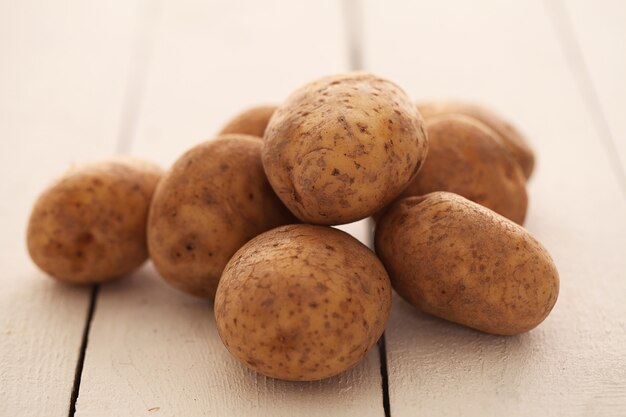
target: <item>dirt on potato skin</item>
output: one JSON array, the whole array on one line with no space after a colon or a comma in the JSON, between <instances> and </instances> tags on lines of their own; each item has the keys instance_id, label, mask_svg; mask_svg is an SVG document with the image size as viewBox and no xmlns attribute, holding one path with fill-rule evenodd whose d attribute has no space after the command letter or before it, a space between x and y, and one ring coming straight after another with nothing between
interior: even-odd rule
<instances>
[{"instance_id":1,"label":"dirt on potato skin","mask_svg":"<svg viewBox=\"0 0 626 417\"><path fill-rule=\"evenodd\" d=\"M27 232L27 244L30 256L41 269L60 281L76 284L88 284L104 282L123 277L139 267L148 257L146 238L146 225L151 198L163 172L160 167L146 161L130 158L118 158L104 161L81 165L71 169L42 193L34 205L29 221Z\"/></svg>"},{"instance_id":2,"label":"dirt on potato skin","mask_svg":"<svg viewBox=\"0 0 626 417\"><path fill-rule=\"evenodd\" d=\"M148 245L151 257L157 270L166 281L177 289L202 298L213 299L223 269L230 258L242 245L255 236L276 226L298 222L274 193L265 175L261 161L261 138L239 134L227 134L195 146L180 157L165 175L155 193L148 221Z\"/></svg>"},{"instance_id":3,"label":"dirt on potato skin","mask_svg":"<svg viewBox=\"0 0 626 417\"><path fill-rule=\"evenodd\" d=\"M303 225L290 225L277 228L256 237L237 252L226 267L216 295L215 312L218 331L228 350L241 361L254 370L271 377L287 380L308 381L326 378L347 370L359 362L376 343L383 331L391 306L391 286L383 265L370 250L348 234L338 230L321 226Z\"/></svg>"},{"instance_id":4,"label":"dirt on potato skin","mask_svg":"<svg viewBox=\"0 0 626 417\"><path fill-rule=\"evenodd\" d=\"M301 220L309 223L329 225L347 223L367 217L388 204L408 185L420 168L426 156L428 144L427 134L414 105L400 88L390 81L365 73L352 73L324 78L308 84L296 91L276 110L265 132L263 162L270 183L283 202Z\"/></svg>"},{"instance_id":5,"label":"dirt on potato skin","mask_svg":"<svg viewBox=\"0 0 626 417\"><path fill-rule=\"evenodd\" d=\"M396 202L377 223L375 241L376 251L388 271L394 289L407 301L422 311L484 332L501 335L514 335L528 331L540 324L554 307L559 291L559 276L555 265L546 249L525 229L492 211L455 194L443 192L437 192L419 197L410 197Z\"/></svg>"}]
</instances>

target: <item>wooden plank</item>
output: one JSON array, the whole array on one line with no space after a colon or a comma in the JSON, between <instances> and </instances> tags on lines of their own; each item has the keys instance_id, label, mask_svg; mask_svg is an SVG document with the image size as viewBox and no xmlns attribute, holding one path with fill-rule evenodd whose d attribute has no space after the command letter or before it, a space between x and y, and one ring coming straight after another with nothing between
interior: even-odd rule
<instances>
[{"instance_id":1,"label":"wooden plank","mask_svg":"<svg viewBox=\"0 0 626 417\"><path fill-rule=\"evenodd\" d=\"M417 99L440 98L461 98L484 102L508 116L528 134L538 154L538 166L530 184L530 210L526 227L551 251L561 273L561 294L551 316L538 328L528 334L509 338L489 336L421 314L397 298L386 333L391 412L393 417L422 415L437 416L581 416L592 415L615 416L626 414L626 289L624 249L626 245L626 204L602 143L554 30L546 9L539 1L517 2L486 1L481 3L450 0L435 2L398 2L392 7L374 0L365 1L365 67L395 80Z\"/></svg>"},{"instance_id":2,"label":"wooden plank","mask_svg":"<svg viewBox=\"0 0 626 417\"><path fill-rule=\"evenodd\" d=\"M626 119L623 112L626 105L626 50L623 43L626 38L626 3L618 0L607 0L597 3L579 0L547 2L555 19L556 27L569 53L572 64L576 70L577 77L586 97L587 104L597 126L606 138L607 146L612 152L616 151L614 164L622 171L622 187L626 194Z\"/></svg>"},{"instance_id":3,"label":"wooden plank","mask_svg":"<svg viewBox=\"0 0 626 417\"><path fill-rule=\"evenodd\" d=\"M247 370L228 355L217 335L211 305L177 292L166 285L149 266L128 280L102 287L94 315L76 415L94 416L181 415L293 416L336 415L383 416L379 358L377 348L356 368L335 378L315 383L288 383L265 378ZM326 74L345 71L348 63L339 4L331 0L303 4L280 0L265 2L210 2L186 0L164 4L158 25L156 43L130 153L146 156L167 165L195 143L210 138L229 117L247 106L265 102L279 102L294 88L310 79Z\"/></svg>"},{"instance_id":4,"label":"wooden plank","mask_svg":"<svg viewBox=\"0 0 626 417\"><path fill-rule=\"evenodd\" d=\"M90 298L90 289L62 285L46 277L31 262L26 252L25 231L31 206L41 190L72 163L96 158L114 153L126 79L130 41L135 21L134 1L121 4L91 1L48 2L30 1L0 2L0 179L0 216L2 227L0 235L0 264L3 270L0 285L0 416L28 415L67 416Z\"/></svg>"}]
</instances>

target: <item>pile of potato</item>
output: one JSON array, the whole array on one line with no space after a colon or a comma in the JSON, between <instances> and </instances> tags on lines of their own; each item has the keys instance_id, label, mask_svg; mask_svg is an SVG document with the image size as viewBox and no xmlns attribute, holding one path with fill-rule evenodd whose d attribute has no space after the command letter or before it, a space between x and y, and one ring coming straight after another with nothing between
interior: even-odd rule
<instances>
[{"instance_id":1,"label":"pile of potato","mask_svg":"<svg viewBox=\"0 0 626 417\"><path fill-rule=\"evenodd\" d=\"M282 105L252 108L233 119L214 140L199 144L182 155L167 172L143 161L120 159L74 168L50 187L36 201L27 231L28 248L33 261L51 276L69 283L102 283L128 274L150 257L162 278L179 290L213 301L218 331L228 351L251 368L268 376L289 380L318 380L343 372L358 363L376 343L383 332L391 307L391 288L419 310L491 334L512 335L528 331L543 321L555 304L559 289L558 273L546 249L522 227L527 209L526 182L534 168L534 155L523 136L499 116L477 105L452 102L414 104L396 84L368 73L352 73L318 79L293 92ZM328 226L352 222L371 216L376 220L375 253L348 234Z\"/></svg>"}]
</instances>

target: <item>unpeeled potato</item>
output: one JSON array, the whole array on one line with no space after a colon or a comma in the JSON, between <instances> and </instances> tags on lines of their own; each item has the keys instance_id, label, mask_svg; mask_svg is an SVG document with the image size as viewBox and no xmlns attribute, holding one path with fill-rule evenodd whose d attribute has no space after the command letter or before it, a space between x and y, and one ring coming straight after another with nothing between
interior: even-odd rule
<instances>
[{"instance_id":1,"label":"unpeeled potato","mask_svg":"<svg viewBox=\"0 0 626 417\"><path fill-rule=\"evenodd\" d=\"M262 138L271 117L278 106L272 105L260 105L258 106L252 107L238 114L232 119L221 129L220 134L236 133L239 134L246 134Z\"/></svg>"},{"instance_id":2,"label":"unpeeled potato","mask_svg":"<svg viewBox=\"0 0 626 417\"><path fill-rule=\"evenodd\" d=\"M429 155L419 173L399 198L426 194L437 191L453 192L493 210L519 224L523 224L526 216L528 201L525 178L521 168L497 133L477 120L463 115L451 113L429 118L426 122L429 139Z\"/></svg>"},{"instance_id":3,"label":"unpeeled potato","mask_svg":"<svg viewBox=\"0 0 626 417\"><path fill-rule=\"evenodd\" d=\"M501 335L513 335L529 331L541 323L553 308L559 292L559 276L555 265L547 251L528 231L494 212L455 194L444 192L437 192L419 197L410 197L396 202L377 223L375 239L376 251L388 271L394 289L411 304L424 312L489 333Z\"/></svg>"},{"instance_id":4,"label":"unpeeled potato","mask_svg":"<svg viewBox=\"0 0 626 417\"><path fill-rule=\"evenodd\" d=\"M215 302L215 314L218 331L227 349L239 360L254 370L271 377L288 380L308 381L326 378L347 370L359 362L376 343L383 331L391 307L391 288L387 274L380 261L369 249L345 232L321 226L303 225L280 226L251 240L235 254L226 267L219 285Z\"/></svg>"},{"instance_id":5,"label":"unpeeled potato","mask_svg":"<svg viewBox=\"0 0 626 417\"><path fill-rule=\"evenodd\" d=\"M293 223L297 221L275 195L265 176L261 161L262 139L248 135L228 134L196 146L181 156L164 176L155 193L148 222L148 244L151 257L157 270L167 282L180 290L202 298L213 299L223 269L230 258L244 243L260 233L282 224Z\"/></svg>"},{"instance_id":6,"label":"unpeeled potato","mask_svg":"<svg viewBox=\"0 0 626 417\"><path fill-rule=\"evenodd\" d=\"M41 194L33 207L27 230L27 244L30 255L36 265L56 279L69 283L84 284L105 282L124 276L139 267L148 257L146 242L146 224L151 198L163 171L154 164L139 160L125 158L82 165L71 169Z\"/></svg>"},{"instance_id":7,"label":"unpeeled potato","mask_svg":"<svg viewBox=\"0 0 626 417\"><path fill-rule=\"evenodd\" d=\"M394 83L371 74L351 73L316 80L298 89L276 110L265 132L263 154L263 165L271 185L286 206L301 220L308 223L329 225L353 222L373 214L388 204L404 190L419 170L427 152L427 135L414 105L402 90Z\"/></svg>"},{"instance_id":8,"label":"unpeeled potato","mask_svg":"<svg viewBox=\"0 0 626 417\"><path fill-rule=\"evenodd\" d=\"M486 107L474 103L455 101L435 101L418 103L417 107L422 116L426 121L431 118L443 115L454 114L460 114L474 119L486 125L498 134L503 142L508 148L520 166L526 178L530 178L534 168L535 162L535 158L534 153L527 140L519 130L501 116Z\"/></svg>"}]
</instances>

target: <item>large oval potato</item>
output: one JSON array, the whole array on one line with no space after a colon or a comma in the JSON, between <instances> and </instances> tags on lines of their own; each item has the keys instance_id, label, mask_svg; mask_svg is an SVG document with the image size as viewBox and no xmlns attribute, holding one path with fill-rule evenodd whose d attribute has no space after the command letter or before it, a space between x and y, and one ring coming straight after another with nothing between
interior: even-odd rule
<instances>
[{"instance_id":1,"label":"large oval potato","mask_svg":"<svg viewBox=\"0 0 626 417\"><path fill-rule=\"evenodd\" d=\"M275 195L266 179L261 162L262 139L256 137L232 134L196 146L179 158L165 175L155 193L148 222L148 244L151 257L157 270L168 283L181 290L203 298L213 299L223 269L230 258L243 244L256 235L279 225L297 221Z\"/></svg>"},{"instance_id":2,"label":"large oval potato","mask_svg":"<svg viewBox=\"0 0 626 417\"><path fill-rule=\"evenodd\" d=\"M388 204L406 188L421 166L427 152L427 135L415 107L401 89L391 82L370 74L354 73L328 77L309 83L295 92L277 109L266 130L263 163L270 183L285 205L299 218L308 223L332 225L352 222L371 215Z\"/></svg>"},{"instance_id":3,"label":"large oval potato","mask_svg":"<svg viewBox=\"0 0 626 417\"><path fill-rule=\"evenodd\" d=\"M398 201L383 216L377 225L375 238L376 250L389 273L394 289L409 302L424 312L489 333L501 335L514 335L531 330L544 320L555 304L559 290L558 272L547 250L523 228L488 209L452 193L437 192L420 197L411 197Z\"/></svg>"},{"instance_id":4,"label":"large oval potato","mask_svg":"<svg viewBox=\"0 0 626 417\"><path fill-rule=\"evenodd\" d=\"M503 142L509 149L521 167L526 179L530 178L534 168L535 162L535 158L534 153L527 140L514 126L499 115L485 107L473 103L453 101L440 101L436 102L428 102L418 103L417 107L423 118L427 120L433 117L449 114L461 114L475 119L483 123L496 132L501 138Z\"/></svg>"},{"instance_id":5,"label":"large oval potato","mask_svg":"<svg viewBox=\"0 0 626 417\"><path fill-rule=\"evenodd\" d=\"M288 380L308 381L326 378L347 370L359 362L376 343L383 331L391 307L391 287L387 273L377 257L366 247L345 232L321 226L303 225L291 225L277 228L262 234L250 241L235 254L226 267L218 289L215 304L215 314L218 331L227 349L238 359L254 370L271 377Z\"/></svg>"},{"instance_id":6,"label":"large oval potato","mask_svg":"<svg viewBox=\"0 0 626 417\"><path fill-rule=\"evenodd\" d=\"M220 132L220 134L236 133L241 134L246 134L262 138L271 117L278 106L272 105L260 105L245 110L237 115L224 126Z\"/></svg>"},{"instance_id":7,"label":"large oval potato","mask_svg":"<svg viewBox=\"0 0 626 417\"><path fill-rule=\"evenodd\" d=\"M146 243L146 224L151 198L162 173L160 168L148 162L125 158L83 165L71 169L61 178L44 191L36 201L30 217L27 233L27 245L31 258L41 269L60 281L82 284L103 282L124 276L138 267L147 259L148 253Z\"/></svg>"},{"instance_id":8,"label":"large oval potato","mask_svg":"<svg viewBox=\"0 0 626 417\"><path fill-rule=\"evenodd\" d=\"M453 192L482 205L520 224L524 222L527 210L528 200L526 188L526 178L517 162L495 132L480 122L466 116L453 113L427 119L426 124L429 137L429 154L421 170L406 190L401 194L400 198L431 193L437 191Z\"/></svg>"}]
</instances>

